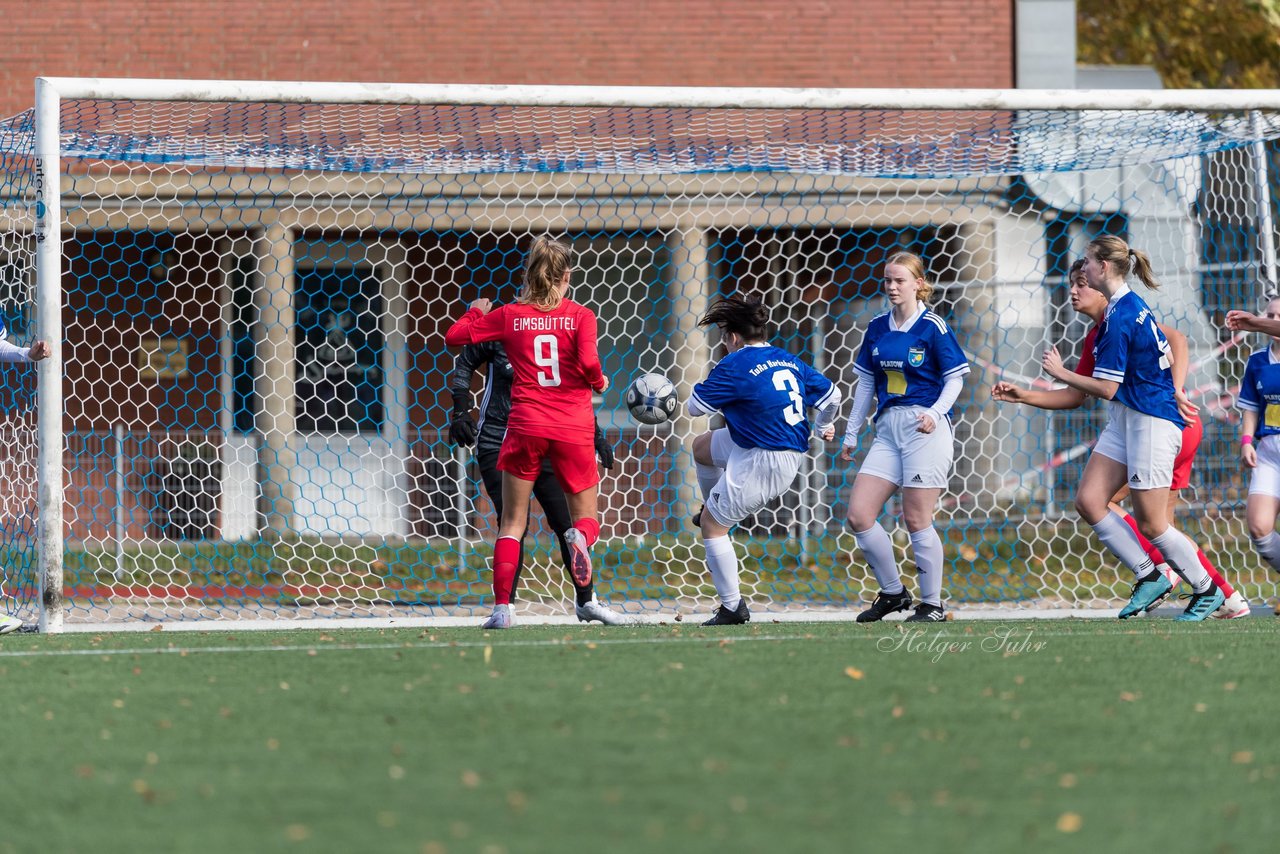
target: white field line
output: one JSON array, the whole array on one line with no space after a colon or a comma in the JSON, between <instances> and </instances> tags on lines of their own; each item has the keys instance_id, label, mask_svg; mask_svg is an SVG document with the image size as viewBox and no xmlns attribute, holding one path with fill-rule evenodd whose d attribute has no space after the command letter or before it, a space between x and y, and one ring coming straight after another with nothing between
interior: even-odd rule
<instances>
[{"instance_id":1,"label":"white field line","mask_svg":"<svg viewBox=\"0 0 1280 854\"><path fill-rule=\"evenodd\" d=\"M359 629L479 627L487 614L478 613L467 616L320 618L261 620L138 620L127 623L65 623L63 629L64 633L202 632L235 631L283 631L299 629L318 629L334 631ZM1033 606L997 608L966 607L953 612L963 622L980 621L1087 619L1113 619L1123 603L1118 600L1113 606L1102 608L1037 608ZM760 612L752 615L755 624L810 622L851 622L858 612L851 609L843 611ZM633 626L667 626L693 628L712 612L709 605L706 611L698 614L681 614L683 620L676 620L676 612L626 615ZM516 613L516 626L582 626L573 615L527 615Z\"/></svg>"},{"instance_id":2,"label":"white field line","mask_svg":"<svg viewBox=\"0 0 1280 854\"><path fill-rule=\"evenodd\" d=\"M150 648L52 650L0 650L0 658L34 658L47 657L180 655L262 653L297 653L318 654L322 652L438 650L496 648L500 650L516 648L595 647L649 645L725 645L762 642L786 643L803 642L890 641L896 651L899 642L908 637L917 638L920 644L929 643L934 645L965 641L978 644L987 639L1014 644L1045 639L1115 638L1130 635L1150 636L1147 632L1130 631L1120 635L1087 631L1050 631L1029 627L1012 627L1008 633L985 632L960 633L903 626L900 634L871 634L839 638L811 635L761 635L718 638L714 635L625 638L558 638L533 640L497 641L493 640L362 643L329 643L275 645L260 647L185 647L173 646ZM1252 629L1240 626L1232 634L1275 636L1275 632Z\"/></svg>"}]
</instances>

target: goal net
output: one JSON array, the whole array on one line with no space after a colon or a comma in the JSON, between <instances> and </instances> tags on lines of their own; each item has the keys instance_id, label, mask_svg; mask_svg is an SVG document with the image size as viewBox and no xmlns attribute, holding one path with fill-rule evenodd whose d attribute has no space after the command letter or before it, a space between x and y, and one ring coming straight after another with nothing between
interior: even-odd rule
<instances>
[{"instance_id":1,"label":"goal net","mask_svg":"<svg viewBox=\"0 0 1280 854\"><path fill-rule=\"evenodd\" d=\"M1234 397L1246 356L1262 342L1222 331L1227 309L1254 308L1275 283L1273 204L1280 102L1247 101L1248 93L895 92L387 86L46 80L38 107L0 124L0 301L11 342L54 338L57 356L44 366L4 365L1 483L5 610L50 628L163 621L477 620L492 607L488 568L496 522L470 451L447 441L453 354L442 333L472 298L514 299L527 240L547 232L575 246L574 298L598 312L602 361L614 385L598 402L599 420L618 457L602 481L597 593L624 613L652 620L707 613L715 598L691 516L700 506L690 441L710 424L681 415L657 428L634 422L622 402L629 378L653 370L672 378L683 400L724 351L695 322L717 294L762 294L772 311L774 343L806 357L849 393L862 332L883 306L883 260L898 249L921 255L936 286L934 307L954 329L973 366L956 409L957 466L936 517L948 560L943 596L954 609L1103 609L1127 595L1131 581L1072 511L1073 490L1105 415L1098 406L1048 413L990 400L996 379L1047 388L1038 357L1052 343L1073 363L1090 323L1070 308L1065 273L1092 237L1115 233L1151 255L1163 288L1143 296L1191 341L1190 393L1204 414L1204 438L1178 520L1255 604L1272 589L1247 540ZM793 490L735 530L744 593L758 617L852 613L876 586L844 523L855 468L816 438ZM535 505L518 599L520 617L572 618L572 591L553 539ZM905 532L891 503L884 518L911 576Z\"/></svg>"}]
</instances>

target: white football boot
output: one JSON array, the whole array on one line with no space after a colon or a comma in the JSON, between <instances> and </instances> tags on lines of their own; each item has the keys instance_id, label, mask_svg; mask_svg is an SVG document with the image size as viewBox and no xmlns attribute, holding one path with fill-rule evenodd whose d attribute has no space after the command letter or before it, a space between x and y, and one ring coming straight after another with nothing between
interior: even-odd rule
<instances>
[{"instance_id":1,"label":"white football boot","mask_svg":"<svg viewBox=\"0 0 1280 854\"><path fill-rule=\"evenodd\" d=\"M492 613L481 626L482 629L510 629L514 624L514 613L511 605L495 605L494 609Z\"/></svg>"},{"instance_id":2,"label":"white football boot","mask_svg":"<svg viewBox=\"0 0 1280 854\"><path fill-rule=\"evenodd\" d=\"M1240 593L1236 591L1231 596L1226 598L1224 602L1211 616L1216 619L1235 619L1250 616L1250 606Z\"/></svg>"},{"instance_id":3,"label":"white football boot","mask_svg":"<svg viewBox=\"0 0 1280 854\"><path fill-rule=\"evenodd\" d=\"M593 597L592 599L584 604L575 606L575 612L579 622L597 622L610 626L625 625L629 621Z\"/></svg>"}]
</instances>

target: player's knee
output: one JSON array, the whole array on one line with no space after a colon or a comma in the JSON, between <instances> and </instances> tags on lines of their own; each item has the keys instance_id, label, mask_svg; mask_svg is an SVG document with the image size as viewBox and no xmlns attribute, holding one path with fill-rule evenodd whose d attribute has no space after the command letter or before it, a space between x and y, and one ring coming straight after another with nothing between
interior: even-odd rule
<instances>
[{"instance_id":1,"label":"player's knee","mask_svg":"<svg viewBox=\"0 0 1280 854\"><path fill-rule=\"evenodd\" d=\"M1266 524L1260 519L1254 519L1250 518L1247 523L1250 537L1255 540L1261 539L1267 536L1275 530L1274 519L1271 524Z\"/></svg>"},{"instance_id":2,"label":"player's knee","mask_svg":"<svg viewBox=\"0 0 1280 854\"><path fill-rule=\"evenodd\" d=\"M932 513L930 509L911 508L904 507L902 517L908 531L914 533L925 529L931 526L933 521L932 517Z\"/></svg>"},{"instance_id":3,"label":"player's knee","mask_svg":"<svg viewBox=\"0 0 1280 854\"><path fill-rule=\"evenodd\" d=\"M722 525L712 517L710 513L704 510L702 516L700 529L704 540L717 538L727 536L730 529Z\"/></svg>"},{"instance_id":4,"label":"player's knee","mask_svg":"<svg viewBox=\"0 0 1280 854\"><path fill-rule=\"evenodd\" d=\"M1169 528L1168 522L1163 519L1137 519L1138 529L1142 536L1149 540L1162 536Z\"/></svg>"},{"instance_id":5,"label":"player's knee","mask_svg":"<svg viewBox=\"0 0 1280 854\"><path fill-rule=\"evenodd\" d=\"M1077 512L1088 524L1095 524L1101 521L1108 511L1106 499L1099 501L1093 494L1079 493L1075 496L1074 505Z\"/></svg>"},{"instance_id":6,"label":"player's knee","mask_svg":"<svg viewBox=\"0 0 1280 854\"><path fill-rule=\"evenodd\" d=\"M847 512L846 519L854 533L859 533L870 529L875 523L876 517L867 510L851 506Z\"/></svg>"},{"instance_id":7,"label":"player's knee","mask_svg":"<svg viewBox=\"0 0 1280 854\"><path fill-rule=\"evenodd\" d=\"M711 433L703 433L696 437L693 442L693 453L696 462L703 465L714 465L711 453Z\"/></svg>"}]
</instances>

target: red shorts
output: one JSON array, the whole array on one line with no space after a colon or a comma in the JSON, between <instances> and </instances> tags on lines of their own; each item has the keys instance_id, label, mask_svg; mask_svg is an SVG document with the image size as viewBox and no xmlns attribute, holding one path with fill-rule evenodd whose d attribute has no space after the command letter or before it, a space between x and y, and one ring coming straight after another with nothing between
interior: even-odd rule
<instances>
[{"instance_id":1,"label":"red shorts","mask_svg":"<svg viewBox=\"0 0 1280 854\"><path fill-rule=\"evenodd\" d=\"M1189 486L1194 457L1203 436L1203 423L1197 418L1190 421L1182 432L1182 446L1175 460L1171 486L1171 490L1180 490Z\"/></svg>"},{"instance_id":2,"label":"red shorts","mask_svg":"<svg viewBox=\"0 0 1280 854\"><path fill-rule=\"evenodd\" d=\"M536 481L540 473L543 459L549 458L557 480L566 494L575 494L598 484L600 479L593 445L574 444L552 439L528 435L508 430L505 434L497 462L498 469L522 480Z\"/></svg>"}]
</instances>

